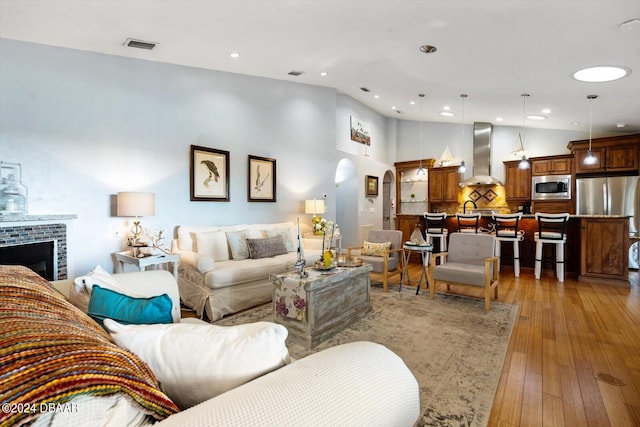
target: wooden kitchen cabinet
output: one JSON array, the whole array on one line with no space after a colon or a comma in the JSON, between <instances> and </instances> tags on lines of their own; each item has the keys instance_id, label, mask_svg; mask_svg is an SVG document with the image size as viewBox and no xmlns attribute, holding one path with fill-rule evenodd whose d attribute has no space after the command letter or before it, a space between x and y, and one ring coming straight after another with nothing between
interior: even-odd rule
<instances>
[{"instance_id":1,"label":"wooden kitchen cabinet","mask_svg":"<svg viewBox=\"0 0 640 427\"><path fill-rule=\"evenodd\" d=\"M628 274L629 220L625 217L596 217L590 218L582 217L580 226L581 246L580 274L578 278L579 281L592 281L596 283L603 283L628 286Z\"/></svg>"},{"instance_id":2,"label":"wooden kitchen cabinet","mask_svg":"<svg viewBox=\"0 0 640 427\"><path fill-rule=\"evenodd\" d=\"M428 199L430 204L437 203L458 203L458 195L460 179L460 175L458 170L458 166L448 166L444 167L430 168L428 184L429 195Z\"/></svg>"},{"instance_id":3,"label":"wooden kitchen cabinet","mask_svg":"<svg viewBox=\"0 0 640 427\"><path fill-rule=\"evenodd\" d=\"M572 172L573 155L560 155L558 156L553 156L534 158L530 159L531 165L531 176L556 175L570 175Z\"/></svg>"},{"instance_id":4,"label":"wooden kitchen cabinet","mask_svg":"<svg viewBox=\"0 0 640 427\"><path fill-rule=\"evenodd\" d=\"M396 208L396 214L401 215L422 214L428 210L428 181L431 177L427 174L423 176L416 175L420 164L419 160L414 161L397 162L393 165L396 167L396 195L397 199ZM433 165L435 159L422 159L422 166L426 170Z\"/></svg>"},{"instance_id":5,"label":"wooden kitchen cabinet","mask_svg":"<svg viewBox=\"0 0 640 427\"><path fill-rule=\"evenodd\" d=\"M531 189L532 185L531 180L531 169L520 169L518 166L521 160L517 160L513 161L503 161L505 169L505 195L507 202L528 202L531 198Z\"/></svg>"},{"instance_id":6,"label":"wooden kitchen cabinet","mask_svg":"<svg viewBox=\"0 0 640 427\"><path fill-rule=\"evenodd\" d=\"M592 139L591 143L592 151L598 161L592 165L584 165L584 159L587 155L589 147L589 140L572 141L568 144L568 148L575 154L575 170L576 174L590 174L624 172L633 172L637 173L640 168L640 134L612 137Z\"/></svg>"}]
</instances>

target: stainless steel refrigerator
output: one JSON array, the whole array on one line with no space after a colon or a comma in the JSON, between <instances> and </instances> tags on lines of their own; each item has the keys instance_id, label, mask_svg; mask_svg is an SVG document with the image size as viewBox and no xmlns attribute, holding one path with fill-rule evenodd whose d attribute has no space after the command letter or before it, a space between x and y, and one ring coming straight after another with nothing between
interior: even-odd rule
<instances>
[{"instance_id":1,"label":"stainless steel refrigerator","mask_svg":"<svg viewBox=\"0 0 640 427\"><path fill-rule=\"evenodd\" d=\"M640 177L636 176L628 177L581 178L576 180L576 214L581 215L630 215L630 225L629 230L632 235L640 232ZM629 268L638 268L637 252L639 248L635 247L630 250Z\"/></svg>"}]
</instances>

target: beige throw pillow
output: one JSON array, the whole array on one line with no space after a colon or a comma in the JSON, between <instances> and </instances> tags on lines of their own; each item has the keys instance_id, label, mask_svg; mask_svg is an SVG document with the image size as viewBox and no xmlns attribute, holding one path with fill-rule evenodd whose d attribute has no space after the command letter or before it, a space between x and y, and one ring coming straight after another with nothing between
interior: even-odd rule
<instances>
[{"instance_id":1,"label":"beige throw pillow","mask_svg":"<svg viewBox=\"0 0 640 427\"><path fill-rule=\"evenodd\" d=\"M389 250L391 246L391 242L377 243L369 242L364 240L362 252L362 255L371 256L375 256L380 257L384 256L384 253Z\"/></svg>"}]
</instances>

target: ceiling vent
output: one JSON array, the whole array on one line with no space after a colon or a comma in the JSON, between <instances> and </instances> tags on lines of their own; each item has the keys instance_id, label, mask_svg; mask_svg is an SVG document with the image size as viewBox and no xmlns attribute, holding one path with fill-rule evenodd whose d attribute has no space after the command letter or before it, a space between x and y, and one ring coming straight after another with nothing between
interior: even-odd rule
<instances>
[{"instance_id":1,"label":"ceiling vent","mask_svg":"<svg viewBox=\"0 0 640 427\"><path fill-rule=\"evenodd\" d=\"M370 92L370 91L369 89L365 87L361 87L360 90L364 92Z\"/></svg>"},{"instance_id":2,"label":"ceiling vent","mask_svg":"<svg viewBox=\"0 0 640 427\"><path fill-rule=\"evenodd\" d=\"M299 76L303 74L305 72L299 71L291 70L293 71L288 72L288 75L295 76Z\"/></svg>"},{"instance_id":3,"label":"ceiling vent","mask_svg":"<svg viewBox=\"0 0 640 427\"><path fill-rule=\"evenodd\" d=\"M124 45L128 47L150 50L154 49L156 47L157 43L153 42L148 42L129 38L125 41Z\"/></svg>"}]
</instances>

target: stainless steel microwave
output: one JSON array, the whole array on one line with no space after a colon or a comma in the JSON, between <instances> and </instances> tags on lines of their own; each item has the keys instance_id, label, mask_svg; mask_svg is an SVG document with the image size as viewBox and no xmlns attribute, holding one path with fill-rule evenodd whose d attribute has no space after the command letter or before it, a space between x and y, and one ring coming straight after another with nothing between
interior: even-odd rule
<instances>
[{"instance_id":1,"label":"stainless steel microwave","mask_svg":"<svg viewBox=\"0 0 640 427\"><path fill-rule=\"evenodd\" d=\"M545 176L532 176L532 200L544 200L567 199L571 199L571 175L549 175Z\"/></svg>"}]
</instances>

